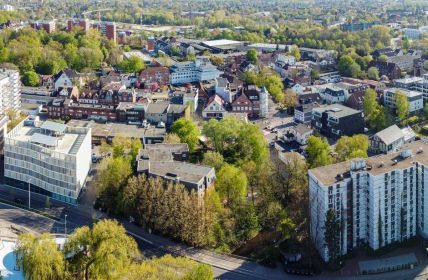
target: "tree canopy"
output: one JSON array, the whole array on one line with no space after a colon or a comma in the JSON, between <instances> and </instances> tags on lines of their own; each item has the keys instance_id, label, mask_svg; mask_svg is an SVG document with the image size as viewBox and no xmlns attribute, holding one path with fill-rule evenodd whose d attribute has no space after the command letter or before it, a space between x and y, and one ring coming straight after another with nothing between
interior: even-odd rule
<instances>
[{"instance_id":1,"label":"tree canopy","mask_svg":"<svg viewBox=\"0 0 428 280\"><path fill-rule=\"evenodd\" d=\"M308 155L307 159L308 163L311 168L327 165L333 163L333 156L332 158L330 147L326 139L314 136L310 136L308 140L306 151Z\"/></svg>"},{"instance_id":2,"label":"tree canopy","mask_svg":"<svg viewBox=\"0 0 428 280\"><path fill-rule=\"evenodd\" d=\"M195 122L191 119L187 118L181 118L176 121L175 121L171 127L171 132L177 135L180 139L182 143L186 143L188 146L190 151L194 151L196 148L198 144L198 139L200 135L200 131L198 127Z\"/></svg>"}]
</instances>

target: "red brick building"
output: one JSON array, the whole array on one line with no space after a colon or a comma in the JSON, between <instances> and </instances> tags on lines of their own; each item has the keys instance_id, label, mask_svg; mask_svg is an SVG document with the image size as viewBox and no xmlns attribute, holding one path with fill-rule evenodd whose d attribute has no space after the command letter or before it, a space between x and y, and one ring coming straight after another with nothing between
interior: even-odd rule
<instances>
[{"instance_id":1,"label":"red brick building","mask_svg":"<svg viewBox=\"0 0 428 280\"><path fill-rule=\"evenodd\" d=\"M90 25L89 20L85 19L69 19L67 22L67 31L70 32L74 29L78 27L86 33L89 31L90 27Z\"/></svg>"},{"instance_id":2,"label":"red brick building","mask_svg":"<svg viewBox=\"0 0 428 280\"><path fill-rule=\"evenodd\" d=\"M166 67L148 67L140 73L139 77L139 81L145 85L145 87L149 86L151 84L156 83L160 85L160 86L167 85L169 84L170 74L170 70Z\"/></svg>"}]
</instances>

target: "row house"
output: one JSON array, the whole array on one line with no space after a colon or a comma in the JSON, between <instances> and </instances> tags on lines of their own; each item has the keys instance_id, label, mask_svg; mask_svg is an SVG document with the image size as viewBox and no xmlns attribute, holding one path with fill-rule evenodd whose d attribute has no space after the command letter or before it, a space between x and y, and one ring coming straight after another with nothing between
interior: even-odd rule
<instances>
[{"instance_id":1,"label":"row house","mask_svg":"<svg viewBox=\"0 0 428 280\"><path fill-rule=\"evenodd\" d=\"M143 70L139 75L138 82L144 86L144 88L149 88L152 84L156 83L160 86L165 86L169 84L170 80L170 73L168 68L166 67L160 66L158 67L149 67Z\"/></svg>"},{"instance_id":2,"label":"row house","mask_svg":"<svg viewBox=\"0 0 428 280\"><path fill-rule=\"evenodd\" d=\"M77 103L70 99L55 99L47 105L48 112L47 114L49 118L62 118L66 116L70 117L72 119L94 119L108 121L117 121L117 116L115 106L104 105L98 104L89 104Z\"/></svg>"},{"instance_id":3,"label":"row house","mask_svg":"<svg viewBox=\"0 0 428 280\"><path fill-rule=\"evenodd\" d=\"M264 88L260 89L253 85L248 87L245 89L241 90L241 93L237 95L234 101L231 103L232 111L242 113L247 113L248 117L252 118L257 117L266 117L268 112L268 91Z\"/></svg>"}]
</instances>

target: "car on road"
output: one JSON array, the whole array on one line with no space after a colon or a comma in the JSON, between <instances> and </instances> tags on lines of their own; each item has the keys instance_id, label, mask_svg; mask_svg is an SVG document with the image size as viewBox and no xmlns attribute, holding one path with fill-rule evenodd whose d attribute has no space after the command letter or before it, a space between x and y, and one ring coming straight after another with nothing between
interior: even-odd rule
<instances>
[{"instance_id":1,"label":"car on road","mask_svg":"<svg viewBox=\"0 0 428 280\"><path fill-rule=\"evenodd\" d=\"M23 200L19 198L15 198L15 201L14 199L15 203L19 204L23 204Z\"/></svg>"}]
</instances>

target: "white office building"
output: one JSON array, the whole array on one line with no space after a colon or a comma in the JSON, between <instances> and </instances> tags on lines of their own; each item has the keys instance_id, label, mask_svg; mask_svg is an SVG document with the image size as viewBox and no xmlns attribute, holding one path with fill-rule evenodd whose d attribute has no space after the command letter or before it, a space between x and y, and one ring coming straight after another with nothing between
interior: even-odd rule
<instances>
[{"instance_id":1,"label":"white office building","mask_svg":"<svg viewBox=\"0 0 428 280\"><path fill-rule=\"evenodd\" d=\"M206 81L213 80L219 77L221 73L208 59L199 58L194 61L177 62L170 67L170 84L182 84L196 82L201 82Z\"/></svg>"},{"instance_id":2,"label":"white office building","mask_svg":"<svg viewBox=\"0 0 428 280\"><path fill-rule=\"evenodd\" d=\"M5 139L5 156L4 163L5 181L6 185L26 190L31 186L31 191L50 197L57 200L72 204L76 204L80 191L85 185L87 176L90 170L91 164L91 129L86 127L72 127L62 124L48 121L44 122L37 121L27 118L8 133Z\"/></svg>"},{"instance_id":3,"label":"white office building","mask_svg":"<svg viewBox=\"0 0 428 280\"><path fill-rule=\"evenodd\" d=\"M405 145L397 152L365 159L358 159L317 168L309 170L310 234L321 256L325 261L329 261L330 255L325 236L326 216L328 210L333 209L335 216L335 220L339 228L340 233L335 245L339 247L340 255L344 255L359 247L367 245L374 250L378 249L392 243L404 241L417 235L428 238L428 202L425 198L428 194L428 188L425 188L425 184L428 180L428 142L417 141Z\"/></svg>"},{"instance_id":4,"label":"white office building","mask_svg":"<svg viewBox=\"0 0 428 280\"><path fill-rule=\"evenodd\" d=\"M408 110L410 114L418 112L422 110L423 110L424 104L423 92L412 91L404 89L391 88L384 91L384 103L387 107L392 109L397 107L396 106L396 94L398 91L405 95L407 98L409 104L409 108Z\"/></svg>"},{"instance_id":5,"label":"white office building","mask_svg":"<svg viewBox=\"0 0 428 280\"><path fill-rule=\"evenodd\" d=\"M21 85L19 72L15 70L9 70L4 68L0 70L0 112L4 113L7 109L12 109L16 111L20 109L21 103Z\"/></svg>"}]
</instances>

